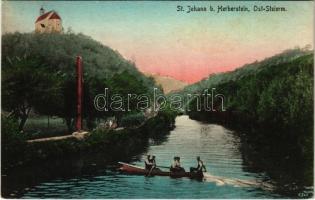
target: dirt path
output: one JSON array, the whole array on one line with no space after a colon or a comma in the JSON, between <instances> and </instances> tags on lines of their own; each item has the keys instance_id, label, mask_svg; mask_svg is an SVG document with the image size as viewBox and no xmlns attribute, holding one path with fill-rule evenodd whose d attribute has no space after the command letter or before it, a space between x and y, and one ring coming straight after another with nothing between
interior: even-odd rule
<instances>
[{"instance_id":1,"label":"dirt path","mask_svg":"<svg viewBox=\"0 0 315 200\"><path fill-rule=\"evenodd\" d=\"M53 141L62 140L70 138L83 139L87 134L88 136L88 132L84 132L86 131L82 132L75 132L70 135L60 136L53 137L43 138L28 140L27 139L27 143L41 142L48 141Z\"/></svg>"}]
</instances>

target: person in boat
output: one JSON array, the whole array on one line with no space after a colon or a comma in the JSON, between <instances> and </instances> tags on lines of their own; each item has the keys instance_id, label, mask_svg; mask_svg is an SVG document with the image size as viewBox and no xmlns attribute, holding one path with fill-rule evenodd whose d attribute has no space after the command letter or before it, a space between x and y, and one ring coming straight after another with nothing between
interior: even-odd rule
<instances>
[{"instance_id":1,"label":"person in boat","mask_svg":"<svg viewBox=\"0 0 315 200\"><path fill-rule=\"evenodd\" d=\"M153 168L153 162L152 164L150 155L147 155L147 159L145 161L145 169L147 170L151 170L152 166Z\"/></svg>"},{"instance_id":2,"label":"person in boat","mask_svg":"<svg viewBox=\"0 0 315 200\"><path fill-rule=\"evenodd\" d=\"M156 163L155 156L153 154L152 157L150 160L151 164L152 162L152 167L155 168L156 168Z\"/></svg>"},{"instance_id":3,"label":"person in boat","mask_svg":"<svg viewBox=\"0 0 315 200\"><path fill-rule=\"evenodd\" d=\"M152 171L153 170L156 172L161 171L157 166L156 162L155 157L153 154L152 157L150 160L150 161L152 164L152 166L150 170Z\"/></svg>"},{"instance_id":4,"label":"person in boat","mask_svg":"<svg viewBox=\"0 0 315 200\"><path fill-rule=\"evenodd\" d=\"M200 158L200 156L197 156L197 166L196 168L192 167L190 168L190 172L194 172L196 173L201 172L205 172L207 171L205 166L203 162Z\"/></svg>"},{"instance_id":5,"label":"person in boat","mask_svg":"<svg viewBox=\"0 0 315 200\"><path fill-rule=\"evenodd\" d=\"M174 157L174 160L172 166L170 167L170 171L174 173L175 172L185 172L184 168L181 167L180 161L180 157Z\"/></svg>"}]
</instances>

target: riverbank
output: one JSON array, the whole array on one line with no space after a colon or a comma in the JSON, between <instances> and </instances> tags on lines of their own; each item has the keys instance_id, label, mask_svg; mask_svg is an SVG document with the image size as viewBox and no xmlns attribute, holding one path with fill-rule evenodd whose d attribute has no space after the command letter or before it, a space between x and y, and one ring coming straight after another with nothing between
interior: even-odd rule
<instances>
[{"instance_id":1,"label":"riverbank","mask_svg":"<svg viewBox=\"0 0 315 200\"><path fill-rule=\"evenodd\" d=\"M144 125L135 129L121 129L117 131L113 130L103 131L94 131L83 139L79 140L73 137L60 140L37 142L28 143L19 150L20 157L12 158L10 163L17 163L14 165L2 165L2 196L7 198L18 197L24 193L30 185L35 185L39 182L52 178L65 176L65 177L89 173L95 174L100 170L104 170L109 165L117 163L119 161L129 162L132 157L144 151L147 147L150 139L158 143L163 141L170 130L174 128L174 117L165 112L161 111L155 117L148 119Z\"/></svg>"},{"instance_id":2,"label":"riverbank","mask_svg":"<svg viewBox=\"0 0 315 200\"><path fill-rule=\"evenodd\" d=\"M60 140L45 140L38 142L34 142L18 141L20 142L19 146L3 155L2 164L2 172L5 174L10 168L37 163L45 160L65 158L65 159L79 154L83 154L96 153L102 151L106 151L109 157L122 157L130 152L132 152L138 148L141 148L142 144L146 142L150 138L165 134L174 126L174 115L173 117L164 112L160 112L154 117L147 120L145 124L137 128L130 129L110 130L96 130L79 139L76 137L64 137Z\"/></svg>"}]
</instances>

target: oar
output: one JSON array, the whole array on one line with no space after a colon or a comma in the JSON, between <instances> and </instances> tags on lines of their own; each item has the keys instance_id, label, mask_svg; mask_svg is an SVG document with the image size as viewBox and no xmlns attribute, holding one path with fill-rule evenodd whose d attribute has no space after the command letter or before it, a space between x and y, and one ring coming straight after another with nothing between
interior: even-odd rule
<instances>
[{"instance_id":1,"label":"oar","mask_svg":"<svg viewBox=\"0 0 315 200\"><path fill-rule=\"evenodd\" d=\"M146 176L150 176L151 173L154 168L153 166L152 166L149 172Z\"/></svg>"},{"instance_id":2,"label":"oar","mask_svg":"<svg viewBox=\"0 0 315 200\"><path fill-rule=\"evenodd\" d=\"M171 167L163 166L156 166L159 168L164 168L169 169Z\"/></svg>"}]
</instances>

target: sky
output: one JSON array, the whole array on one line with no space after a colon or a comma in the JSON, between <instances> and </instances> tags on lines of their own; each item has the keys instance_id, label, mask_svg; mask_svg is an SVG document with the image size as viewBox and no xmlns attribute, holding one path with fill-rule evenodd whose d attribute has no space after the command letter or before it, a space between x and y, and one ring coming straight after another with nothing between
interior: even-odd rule
<instances>
[{"instance_id":1,"label":"sky","mask_svg":"<svg viewBox=\"0 0 315 200\"><path fill-rule=\"evenodd\" d=\"M232 70L245 64L266 58L283 51L298 46L303 47L308 44L313 45L313 1L299 2L295 1L281 2L270 1L266 2L237 1L221 2L173 2L169 1L165 2L142 1L138 2L120 1L116 2L94 1L2 1L2 32L34 32L34 23L39 14L39 10L42 5L47 11L54 10L58 12L62 19L62 23L65 30L70 27L76 33L82 33L90 36L96 40L118 51L127 59L135 62L140 71L147 73L165 75L190 83L198 81L210 74ZM286 8L287 12L226 12L222 13L210 12L195 12L189 13L176 11L178 5L185 7L189 5L212 7L223 6L246 6L250 8L254 6L280 6Z\"/></svg>"}]
</instances>

